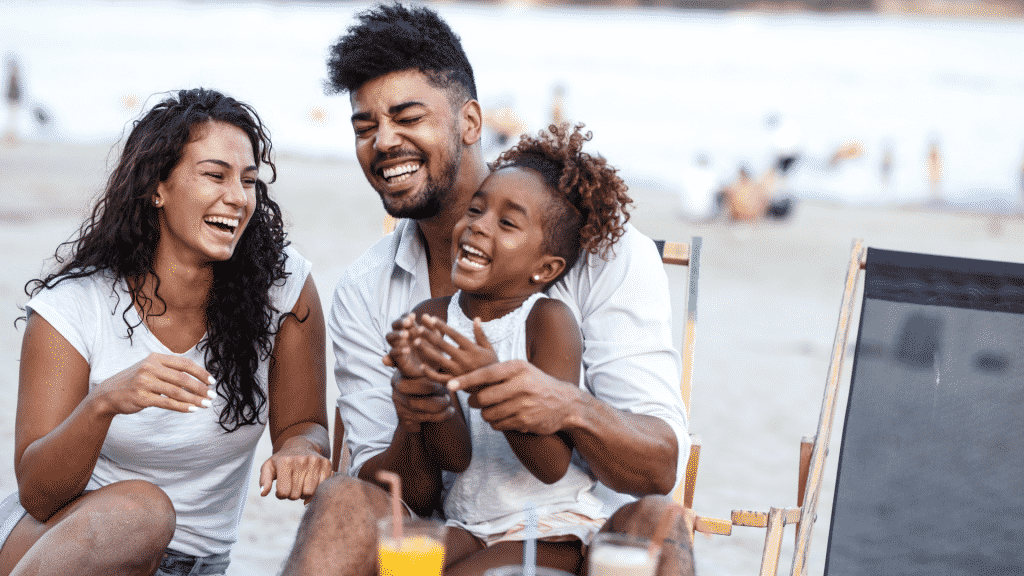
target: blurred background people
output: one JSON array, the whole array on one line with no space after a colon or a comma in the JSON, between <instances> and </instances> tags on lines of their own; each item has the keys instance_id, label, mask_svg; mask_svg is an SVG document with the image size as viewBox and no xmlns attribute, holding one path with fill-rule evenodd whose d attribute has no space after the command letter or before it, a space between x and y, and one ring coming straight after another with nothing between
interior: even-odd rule
<instances>
[{"instance_id":1,"label":"blurred background people","mask_svg":"<svg viewBox=\"0 0 1024 576\"><path fill-rule=\"evenodd\" d=\"M18 142L18 125L21 107L24 96L20 71L17 59L12 55L8 55L5 64L5 96L7 107L7 118L3 136L4 141L12 146Z\"/></svg>"}]
</instances>

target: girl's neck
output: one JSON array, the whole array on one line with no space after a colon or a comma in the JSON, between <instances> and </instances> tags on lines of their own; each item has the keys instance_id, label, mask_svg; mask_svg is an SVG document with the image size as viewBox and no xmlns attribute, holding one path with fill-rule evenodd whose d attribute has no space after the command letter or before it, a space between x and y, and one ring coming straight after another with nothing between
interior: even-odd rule
<instances>
[{"instance_id":1,"label":"girl's neck","mask_svg":"<svg viewBox=\"0 0 1024 576\"><path fill-rule=\"evenodd\" d=\"M512 296L502 296L488 295L465 292L460 292L458 304L465 315L471 319L479 317L481 321L486 322L500 318L521 307L538 290L534 292Z\"/></svg>"}]
</instances>

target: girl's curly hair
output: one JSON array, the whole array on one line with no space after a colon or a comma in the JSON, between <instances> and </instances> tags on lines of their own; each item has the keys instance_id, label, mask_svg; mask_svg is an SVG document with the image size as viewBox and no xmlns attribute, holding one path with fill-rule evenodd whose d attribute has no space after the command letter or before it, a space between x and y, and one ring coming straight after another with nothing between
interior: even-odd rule
<instances>
[{"instance_id":1,"label":"girl's curly hair","mask_svg":"<svg viewBox=\"0 0 1024 576\"><path fill-rule=\"evenodd\" d=\"M592 132L583 132L584 124L578 124L571 129L567 123L557 125L553 124L533 137L524 134L515 146L499 155L489 166L492 171L512 167L528 168L538 172L553 192L553 201L544 218L544 248L547 253L565 258L566 264L564 275L584 252L606 259L613 253L613 245L624 232L624 225L630 219L629 211L633 201L627 194L628 187L603 157L592 155L582 151L583 144L592 139Z\"/></svg>"},{"instance_id":2,"label":"girl's curly hair","mask_svg":"<svg viewBox=\"0 0 1024 576\"><path fill-rule=\"evenodd\" d=\"M77 237L60 245L55 254L58 271L26 283L25 292L31 297L66 280L102 273L112 280L111 291L119 284L125 286L131 301L122 314L129 339L142 322L129 312L136 303L144 316L162 314L166 308L159 292L160 283L153 261L160 235L158 211L151 201L159 183L166 180L182 157L185 145L198 137L197 129L212 121L228 123L245 132L252 146L255 163L271 167L270 183L277 179L269 134L253 107L213 90L199 88L173 93L136 121L124 144L118 162L92 212L80 228ZM207 337L201 344L207 369L218 379L217 389L228 402L220 417L220 424L228 432L259 421L268 398L257 380L258 363L269 357L279 325L274 326L273 315L277 311L270 301L269 288L285 279L286 242L280 207L270 198L267 182L256 180L256 207L230 260L212 263L213 283L206 303ZM142 291L147 276L155 279L154 299Z\"/></svg>"}]
</instances>

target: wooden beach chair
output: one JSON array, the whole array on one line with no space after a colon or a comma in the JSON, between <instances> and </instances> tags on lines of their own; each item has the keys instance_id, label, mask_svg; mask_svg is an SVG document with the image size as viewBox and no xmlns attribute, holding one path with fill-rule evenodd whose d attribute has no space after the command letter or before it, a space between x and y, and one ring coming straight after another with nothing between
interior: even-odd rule
<instances>
[{"instance_id":1,"label":"wooden beach chair","mask_svg":"<svg viewBox=\"0 0 1024 576\"><path fill-rule=\"evenodd\" d=\"M869 249L865 258L864 297L840 451L830 530L825 559L825 575L838 576L863 573L944 576L955 574L1024 574L1024 425L1024 264L948 257Z\"/></svg>"},{"instance_id":2,"label":"wooden beach chair","mask_svg":"<svg viewBox=\"0 0 1024 576\"><path fill-rule=\"evenodd\" d=\"M800 444L798 478L795 507L773 507L762 511L732 510L730 521L733 526L766 528L766 533L759 575L770 576L777 574L784 530L787 525L797 525L797 543L794 554L793 575L803 575L811 531L816 515L817 505L835 410L837 393L848 343L854 304L854 298L863 261L864 251L862 241L856 240L852 243L850 259L845 279L845 285L820 414L816 434L803 437Z\"/></svg>"},{"instance_id":3,"label":"wooden beach chair","mask_svg":"<svg viewBox=\"0 0 1024 576\"><path fill-rule=\"evenodd\" d=\"M824 571L829 576L860 574L940 575L1021 573L1024 555L1019 536L1024 530L1024 356L1019 350L1024 339L1024 264L999 262L862 248L855 242L817 435L802 442L798 507L744 514L764 518L767 531L761 574L775 574L784 525L798 522L791 576L806 575L811 535L836 404L839 378L859 271L864 270L863 299L837 471Z\"/></svg>"}]
</instances>

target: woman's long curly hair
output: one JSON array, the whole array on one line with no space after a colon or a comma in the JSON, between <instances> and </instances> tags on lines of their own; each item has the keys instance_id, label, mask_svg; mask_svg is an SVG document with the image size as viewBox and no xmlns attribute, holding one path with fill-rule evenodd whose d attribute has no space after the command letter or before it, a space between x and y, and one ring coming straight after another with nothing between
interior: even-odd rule
<instances>
[{"instance_id":1,"label":"woman's long curly hair","mask_svg":"<svg viewBox=\"0 0 1024 576\"><path fill-rule=\"evenodd\" d=\"M499 155L489 166L494 171L511 167L529 168L539 173L554 193L554 201L544 217L544 249L547 253L565 258L566 265L562 275L569 271L583 252L590 253L605 259L613 253L613 244L622 236L632 202L627 193L628 187L603 157L592 155L582 151L584 143L592 139L592 132L583 132L584 124L578 124L571 129L567 123L551 125L534 137L523 135L515 146Z\"/></svg>"},{"instance_id":2,"label":"woman's long curly hair","mask_svg":"<svg viewBox=\"0 0 1024 576\"><path fill-rule=\"evenodd\" d=\"M166 307L159 293L160 280L154 268L154 258L160 238L159 212L152 202L159 183L166 181L181 158L186 144L202 136L201 128L214 120L236 126L249 137L257 167L262 163L271 167L270 183L277 179L269 134L253 107L213 90L199 88L172 93L136 121L123 146L117 166L111 174L104 191L76 237L60 245L56 251L57 272L29 282L24 289L30 297L65 280L103 273L112 280L112 289L123 282L132 301L122 314L130 339L142 321L133 324L129 311L137 304L143 317L165 313ZM200 346L205 355L206 367L218 381L217 390L228 402L220 417L220 425L228 432L259 421L268 398L256 379L259 363L270 356L278 326L273 325L275 309L270 300L269 288L285 279L286 242L280 207L269 196L267 181L256 180L256 207L230 260L211 263L213 282L206 305L207 336ZM143 291L147 278L154 280L154 295L152 300Z\"/></svg>"}]
</instances>

